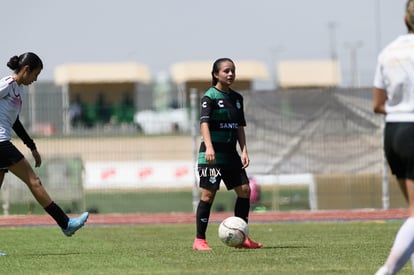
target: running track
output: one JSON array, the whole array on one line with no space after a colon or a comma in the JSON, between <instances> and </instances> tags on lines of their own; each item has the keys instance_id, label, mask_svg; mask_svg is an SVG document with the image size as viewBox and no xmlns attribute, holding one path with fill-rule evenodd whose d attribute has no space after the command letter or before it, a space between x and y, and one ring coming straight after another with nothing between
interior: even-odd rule
<instances>
[{"instance_id":1,"label":"running track","mask_svg":"<svg viewBox=\"0 0 414 275\"><path fill-rule=\"evenodd\" d=\"M281 222L330 221L373 221L396 220L406 219L408 212L406 209L391 209L389 210L364 210L310 211L295 211L273 212L267 212L261 213L251 212L249 219L250 223ZM91 214L88 220L88 225L133 225L162 224L194 223L195 215L192 213L147 213L139 214ZM8 216L0 216L0 227L35 226L40 226L55 225L55 222L47 215L12 215ZM213 212L210 218L210 222L219 222L225 218L233 214L229 212Z\"/></svg>"}]
</instances>

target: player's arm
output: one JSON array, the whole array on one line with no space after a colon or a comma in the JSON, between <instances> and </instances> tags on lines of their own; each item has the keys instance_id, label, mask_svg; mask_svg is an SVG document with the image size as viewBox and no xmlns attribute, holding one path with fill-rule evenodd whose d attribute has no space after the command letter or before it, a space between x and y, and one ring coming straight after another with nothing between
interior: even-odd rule
<instances>
[{"instance_id":1,"label":"player's arm","mask_svg":"<svg viewBox=\"0 0 414 275\"><path fill-rule=\"evenodd\" d=\"M214 163L215 161L215 153L211 138L211 136L208 122L202 122L200 126L201 130L201 134L203 138L203 142L204 142L206 148L205 155L206 161L208 161L210 163Z\"/></svg>"},{"instance_id":2,"label":"player's arm","mask_svg":"<svg viewBox=\"0 0 414 275\"><path fill-rule=\"evenodd\" d=\"M241 153L241 158L243 166L242 167L243 169L248 167L250 161L248 155L246 139L244 128L245 127L239 127L237 128L238 142L240 147Z\"/></svg>"},{"instance_id":3,"label":"player's arm","mask_svg":"<svg viewBox=\"0 0 414 275\"><path fill-rule=\"evenodd\" d=\"M21 123L19 119L19 117L18 117L13 125L13 129L15 132L28 148L30 149L35 160L35 167L39 167L41 164L41 159L40 155L37 150L36 146L33 140L29 135L22 124Z\"/></svg>"},{"instance_id":4,"label":"player's arm","mask_svg":"<svg viewBox=\"0 0 414 275\"><path fill-rule=\"evenodd\" d=\"M215 153L214 148L212 142L210 130L209 125L210 117L212 110L212 100L207 96L203 96L201 100L200 121L200 129L206 149L205 154L206 161L210 163L214 163L215 161Z\"/></svg>"},{"instance_id":5,"label":"player's arm","mask_svg":"<svg viewBox=\"0 0 414 275\"><path fill-rule=\"evenodd\" d=\"M376 113L382 114L386 114L385 105L385 103L387 99L387 95L386 90L375 87L373 93L373 111Z\"/></svg>"},{"instance_id":6,"label":"player's arm","mask_svg":"<svg viewBox=\"0 0 414 275\"><path fill-rule=\"evenodd\" d=\"M10 92L9 87L10 89L10 84L14 81L12 77L6 79L5 80L0 82L0 98L4 98L4 97L8 96L9 92Z\"/></svg>"}]
</instances>

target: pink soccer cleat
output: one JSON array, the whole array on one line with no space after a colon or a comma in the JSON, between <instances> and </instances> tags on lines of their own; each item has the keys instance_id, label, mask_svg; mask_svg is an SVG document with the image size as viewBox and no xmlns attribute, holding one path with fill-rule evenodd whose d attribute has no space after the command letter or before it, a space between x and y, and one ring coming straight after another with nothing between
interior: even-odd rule
<instances>
[{"instance_id":1,"label":"pink soccer cleat","mask_svg":"<svg viewBox=\"0 0 414 275\"><path fill-rule=\"evenodd\" d=\"M262 245L261 243L257 243L253 241L248 237L247 237L243 244L236 246L236 248L253 249L257 249L262 247Z\"/></svg>"},{"instance_id":2,"label":"pink soccer cleat","mask_svg":"<svg viewBox=\"0 0 414 275\"><path fill-rule=\"evenodd\" d=\"M197 250L204 251L212 250L212 248L210 248L206 240L204 239L196 238L194 241L193 246L193 250Z\"/></svg>"}]
</instances>

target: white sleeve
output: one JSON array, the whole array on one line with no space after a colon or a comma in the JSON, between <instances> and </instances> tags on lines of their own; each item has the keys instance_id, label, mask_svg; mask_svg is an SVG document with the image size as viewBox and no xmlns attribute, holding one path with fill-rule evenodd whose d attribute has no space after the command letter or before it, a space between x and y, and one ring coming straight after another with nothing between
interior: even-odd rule
<instances>
[{"instance_id":1,"label":"white sleeve","mask_svg":"<svg viewBox=\"0 0 414 275\"><path fill-rule=\"evenodd\" d=\"M382 70L382 65L380 61L381 60L378 60L375 72L373 86L380 89L386 89L386 84L385 84L383 75Z\"/></svg>"},{"instance_id":2,"label":"white sleeve","mask_svg":"<svg viewBox=\"0 0 414 275\"><path fill-rule=\"evenodd\" d=\"M0 98L2 98L8 95L10 86L10 81L9 81L5 79L1 79L0 82Z\"/></svg>"}]
</instances>

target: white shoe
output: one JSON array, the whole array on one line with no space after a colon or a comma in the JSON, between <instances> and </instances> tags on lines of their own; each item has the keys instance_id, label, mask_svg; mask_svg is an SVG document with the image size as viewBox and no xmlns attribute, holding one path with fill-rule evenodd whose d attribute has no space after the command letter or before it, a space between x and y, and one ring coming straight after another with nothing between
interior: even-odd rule
<instances>
[{"instance_id":1,"label":"white shoe","mask_svg":"<svg viewBox=\"0 0 414 275\"><path fill-rule=\"evenodd\" d=\"M386 266L382 266L375 274L376 275L391 275L391 273L389 272L387 267Z\"/></svg>"}]
</instances>

